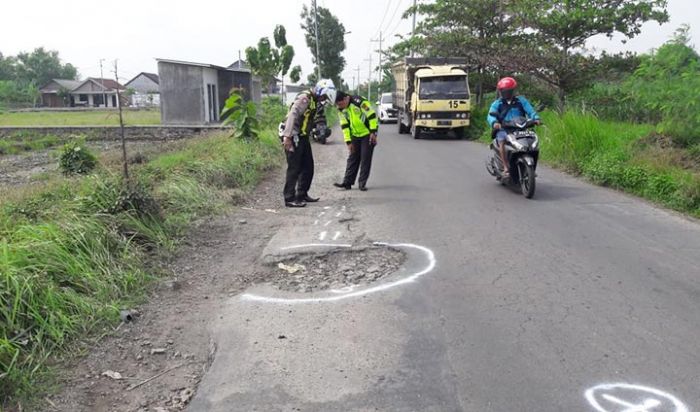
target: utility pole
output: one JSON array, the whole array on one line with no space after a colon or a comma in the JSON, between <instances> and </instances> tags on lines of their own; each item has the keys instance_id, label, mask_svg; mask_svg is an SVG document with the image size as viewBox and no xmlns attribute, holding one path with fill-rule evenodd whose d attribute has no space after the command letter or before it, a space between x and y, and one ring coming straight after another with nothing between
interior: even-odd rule
<instances>
[{"instance_id":1,"label":"utility pole","mask_svg":"<svg viewBox=\"0 0 700 412\"><path fill-rule=\"evenodd\" d=\"M321 68L320 53L319 40L318 17L318 13L317 4L316 0L313 0L314 15L315 37L316 46L317 74L317 82L321 80Z\"/></svg>"},{"instance_id":2,"label":"utility pole","mask_svg":"<svg viewBox=\"0 0 700 412\"><path fill-rule=\"evenodd\" d=\"M411 36L412 38L415 34L416 20L417 11L416 13L417 1L417 0L414 0L413 3L414 12L413 15L412 29ZM411 52L411 57L414 57L414 50L412 47Z\"/></svg>"},{"instance_id":3,"label":"utility pole","mask_svg":"<svg viewBox=\"0 0 700 412\"><path fill-rule=\"evenodd\" d=\"M378 82L381 88L381 83L383 79L382 57L382 49L383 33L380 31L378 40L371 40L371 42L378 42L379 44L379 67ZM378 99L380 96L380 91L378 88Z\"/></svg>"},{"instance_id":4,"label":"utility pole","mask_svg":"<svg viewBox=\"0 0 700 412\"><path fill-rule=\"evenodd\" d=\"M357 74L357 88L356 93L359 94L359 89L361 81L360 78L360 65L358 65L356 70Z\"/></svg>"},{"instance_id":5,"label":"utility pole","mask_svg":"<svg viewBox=\"0 0 700 412\"><path fill-rule=\"evenodd\" d=\"M100 68L100 80L103 93L102 95L103 99L103 103L106 109L107 105L106 96L104 82L103 68L103 64L102 64L105 59L101 59L99 60Z\"/></svg>"},{"instance_id":6,"label":"utility pole","mask_svg":"<svg viewBox=\"0 0 700 412\"><path fill-rule=\"evenodd\" d=\"M129 184L129 177L127 157L125 138L124 131L124 124L122 111L122 107L120 97L119 87L117 84L116 88L117 98L117 105L119 109L120 132L122 148L123 162L123 171L125 180L127 185ZM115 79L117 83L119 83L118 70L118 60L114 60L114 69Z\"/></svg>"},{"instance_id":7,"label":"utility pole","mask_svg":"<svg viewBox=\"0 0 700 412\"><path fill-rule=\"evenodd\" d=\"M371 77L372 71L372 55L370 52L369 59L365 59L365 61L369 61L368 83L367 87L368 91L368 95L367 98L371 103L371 81L372 75Z\"/></svg>"}]
</instances>

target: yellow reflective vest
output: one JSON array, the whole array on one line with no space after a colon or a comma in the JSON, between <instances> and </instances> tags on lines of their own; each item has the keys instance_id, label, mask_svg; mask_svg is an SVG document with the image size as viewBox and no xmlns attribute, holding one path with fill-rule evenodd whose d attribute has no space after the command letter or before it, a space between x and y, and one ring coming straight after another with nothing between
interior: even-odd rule
<instances>
[{"instance_id":1,"label":"yellow reflective vest","mask_svg":"<svg viewBox=\"0 0 700 412\"><path fill-rule=\"evenodd\" d=\"M346 108L340 112L340 123L344 136L345 143L351 142L351 138L361 138L369 136L370 133L376 133L378 129L378 123L376 114L368 100L360 96L350 96L350 102Z\"/></svg>"}]
</instances>

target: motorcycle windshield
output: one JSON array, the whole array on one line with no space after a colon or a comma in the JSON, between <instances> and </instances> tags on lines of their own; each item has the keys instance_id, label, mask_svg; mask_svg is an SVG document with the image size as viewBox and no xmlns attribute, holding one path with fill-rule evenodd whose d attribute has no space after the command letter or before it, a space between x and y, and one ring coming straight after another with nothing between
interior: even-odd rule
<instances>
[{"instance_id":1,"label":"motorcycle windshield","mask_svg":"<svg viewBox=\"0 0 700 412\"><path fill-rule=\"evenodd\" d=\"M521 116L517 116L505 122L504 123L504 127L508 128L509 129L523 129L526 127L527 123L527 118Z\"/></svg>"}]
</instances>

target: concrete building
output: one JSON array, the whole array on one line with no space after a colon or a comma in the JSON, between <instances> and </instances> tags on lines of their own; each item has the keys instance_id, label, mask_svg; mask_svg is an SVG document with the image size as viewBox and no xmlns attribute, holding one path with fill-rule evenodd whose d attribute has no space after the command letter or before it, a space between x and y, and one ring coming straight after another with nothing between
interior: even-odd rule
<instances>
[{"instance_id":1,"label":"concrete building","mask_svg":"<svg viewBox=\"0 0 700 412\"><path fill-rule=\"evenodd\" d=\"M261 100L260 87L260 82L255 80L250 71L246 69L234 69L208 64L162 59L157 59L160 84L161 118L162 124L197 125L219 123L219 115L231 89L237 88L242 90L244 96L257 102Z\"/></svg>"},{"instance_id":2,"label":"concrete building","mask_svg":"<svg viewBox=\"0 0 700 412\"><path fill-rule=\"evenodd\" d=\"M158 74L142 72L136 76L124 85L128 92L131 92L130 99L130 105L136 107L156 107L160 105L159 77Z\"/></svg>"},{"instance_id":3,"label":"concrete building","mask_svg":"<svg viewBox=\"0 0 700 412\"><path fill-rule=\"evenodd\" d=\"M121 94L127 90L121 84L111 79L89 78L83 81L79 81L64 79L54 79L40 89L42 105L46 107L118 107L117 94L117 88ZM121 103L123 105L127 103L126 99L123 95Z\"/></svg>"}]
</instances>

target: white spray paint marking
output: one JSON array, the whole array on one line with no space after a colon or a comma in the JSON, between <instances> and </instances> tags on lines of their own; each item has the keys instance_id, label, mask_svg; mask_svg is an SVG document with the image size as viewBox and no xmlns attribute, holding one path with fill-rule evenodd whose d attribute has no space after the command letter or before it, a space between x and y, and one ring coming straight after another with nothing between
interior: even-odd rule
<instances>
[{"instance_id":1,"label":"white spray paint marking","mask_svg":"<svg viewBox=\"0 0 700 412\"><path fill-rule=\"evenodd\" d=\"M247 294L242 295L240 299L251 301L282 304L294 304L334 302L351 298L363 296L387 290L402 285L414 282L422 276L432 271L436 265L436 260L433 251L423 246L408 243L392 244L380 242L375 242L374 245L401 248L415 249L425 254L428 263L424 268L417 272L393 282L382 284L365 289L348 291L348 293L343 293L336 289L337 296L310 298L278 298ZM314 244L306 244L287 247L281 250L301 249L320 246L327 247L344 247L348 248L352 245Z\"/></svg>"},{"instance_id":2,"label":"white spray paint marking","mask_svg":"<svg viewBox=\"0 0 700 412\"><path fill-rule=\"evenodd\" d=\"M328 210L332 208L330 206L326 206L325 205L324 210Z\"/></svg>"},{"instance_id":3,"label":"white spray paint marking","mask_svg":"<svg viewBox=\"0 0 700 412\"><path fill-rule=\"evenodd\" d=\"M662 411L677 412L688 412L688 408L678 399L670 394L654 388L637 385L622 383L616 383L614 384L601 384L589 389L585 392L585 396L589 403L599 412L658 412ZM637 399L644 398L643 403L639 404L624 400L625 397ZM657 409L659 407L664 409Z\"/></svg>"},{"instance_id":4,"label":"white spray paint marking","mask_svg":"<svg viewBox=\"0 0 700 412\"><path fill-rule=\"evenodd\" d=\"M647 399L640 405L636 405L622 400L614 396L607 394L603 394L602 397L611 402L622 406L626 407L625 412L639 412L646 411L657 406L662 405L660 401L656 399Z\"/></svg>"},{"instance_id":5,"label":"white spray paint marking","mask_svg":"<svg viewBox=\"0 0 700 412\"><path fill-rule=\"evenodd\" d=\"M319 224L319 220L315 220L313 224L314 225L318 225Z\"/></svg>"},{"instance_id":6,"label":"white spray paint marking","mask_svg":"<svg viewBox=\"0 0 700 412\"><path fill-rule=\"evenodd\" d=\"M340 217L342 214L342 212L337 212L339 213L336 213L335 217Z\"/></svg>"},{"instance_id":7,"label":"white spray paint marking","mask_svg":"<svg viewBox=\"0 0 700 412\"><path fill-rule=\"evenodd\" d=\"M327 235L327 232L326 231L322 231L319 236L319 240L323 241L323 239L324 241Z\"/></svg>"},{"instance_id":8,"label":"white spray paint marking","mask_svg":"<svg viewBox=\"0 0 700 412\"><path fill-rule=\"evenodd\" d=\"M325 227L329 226L332 222L333 221L328 221L324 224L324 228Z\"/></svg>"},{"instance_id":9,"label":"white spray paint marking","mask_svg":"<svg viewBox=\"0 0 700 412\"><path fill-rule=\"evenodd\" d=\"M336 240L340 237L341 233L342 232L336 231L332 239L333 240L335 241Z\"/></svg>"},{"instance_id":10,"label":"white spray paint marking","mask_svg":"<svg viewBox=\"0 0 700 412\"><path fill-rule=\"evenodd\" d=\"M325 215L326 212L320 212L318 216L319 218Z\"/></svg>"}]
</instances>

